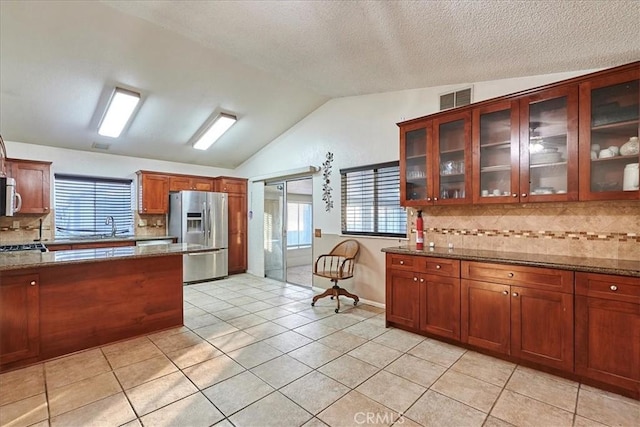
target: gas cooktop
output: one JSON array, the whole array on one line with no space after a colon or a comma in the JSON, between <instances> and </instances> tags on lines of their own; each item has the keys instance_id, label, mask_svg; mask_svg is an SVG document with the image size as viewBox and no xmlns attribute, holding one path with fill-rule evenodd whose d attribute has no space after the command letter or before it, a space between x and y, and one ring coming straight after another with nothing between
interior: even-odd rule
<instances>
[{"instance_id":1,"label":"gas cooktop","mask_svg":"<svg viewBox=\"0 0 640 427\"><path fill-rule=\"evenodd\" d=\"M33 251L48 252L46 247L41 241L36 243L19 244L13 245L0 245L0 252L5 252L26 251Z\"/></svg>"}]
</instances>

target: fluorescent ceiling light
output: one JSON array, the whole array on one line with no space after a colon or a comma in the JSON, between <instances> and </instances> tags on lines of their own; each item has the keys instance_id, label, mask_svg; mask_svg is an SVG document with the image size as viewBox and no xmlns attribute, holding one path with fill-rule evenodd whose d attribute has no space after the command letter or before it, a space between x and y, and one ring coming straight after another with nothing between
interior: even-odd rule
<instances>
[{"instance_id":1,"label":"fluorescent ceiling light","mask_svg":"<svg viewBox=\"0 0 640 427\"><path fill-rule=\"evenodd\" d=\"M193 147L200 150L206 150L230 128L237 120L235 116L228 114L220 113L211 124L208 129L204 130L202 134L194 144Z\"/></svg>"},{"instance_id":2,"label":"fluorescent ceiling light","mask_svg":"<svg viewBox=\"0 0 640 427\"><path fill-rule=\"evenodd\" d=\"M133 113L140 100L140 94L132 91L116 87L112 95L100 125L98 129L98 133L103 136L114 138L119 137L125 127L130 120Z\"/></svg>"}]
</instances>

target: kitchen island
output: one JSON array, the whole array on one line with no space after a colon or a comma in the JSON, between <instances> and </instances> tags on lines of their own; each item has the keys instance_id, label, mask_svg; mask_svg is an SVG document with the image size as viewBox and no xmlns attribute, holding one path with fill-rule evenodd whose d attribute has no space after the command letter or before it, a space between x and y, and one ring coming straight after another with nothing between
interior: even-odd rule
<instances>
[{"instance_id":1,"label":"kitchen island","mask_svg":"<svg viewBox=\"0 0 640 427\"><path fill-rule=\"evenodd\" d=\"M182 254L211 251L207 246L188 244L165 245L120 247L49 252L18 252L3 254L0 258L0 371L6 370L49 359L73 352L177 326L183 325Z\"/></svg>"}]
</instances>

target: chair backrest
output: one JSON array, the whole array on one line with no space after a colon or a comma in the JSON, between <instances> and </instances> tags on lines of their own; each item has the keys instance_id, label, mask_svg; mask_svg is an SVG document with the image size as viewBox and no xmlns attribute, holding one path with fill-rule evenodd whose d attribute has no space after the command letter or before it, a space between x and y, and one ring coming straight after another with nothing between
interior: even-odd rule
<instances>
[{"instance_id":1,"label":"chair backrest","mask_svg":"<svg viewBox=\"0 0 640 427\"><path fill-rule=\"evenodd\" d=\"M355 258L359 252L359 243L355 240L349 239L341 242L334 247L329 254L333 256L339 256L347 258Z\"/></svg>"}]
</instances>

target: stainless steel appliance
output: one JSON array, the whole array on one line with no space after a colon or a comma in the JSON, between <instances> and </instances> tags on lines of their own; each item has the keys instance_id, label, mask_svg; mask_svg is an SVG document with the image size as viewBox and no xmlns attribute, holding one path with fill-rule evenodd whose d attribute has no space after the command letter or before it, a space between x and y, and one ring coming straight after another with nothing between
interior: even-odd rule
<instances>
[{"instance_id":1,"label":"stainless steel appliance","mask_svg":"<svg viewBox=\"0 0 640 427\"><path fill-rule=\"evenodd\" d=\"M170 194L169 227L169 234L178 237L178 243L191 243L209 246L214 248L213 252L187 254L183 255L183 281L186 283L203 281L228 276L228 205L227 194L221 193L194 191L182 191Z\"/></svg>"},{"instance_id":2,"label":"stainless steel appliance","mask_svg":"<svg viewBox=\"0 0 640 427\"><path fill-rule=\"evenodd\" d=\"M15 192L15 179L7 177L0 177L0 216L12 216L19 211L22 205L22 200L19 193Z\"/></svg>"}]
</instances>

